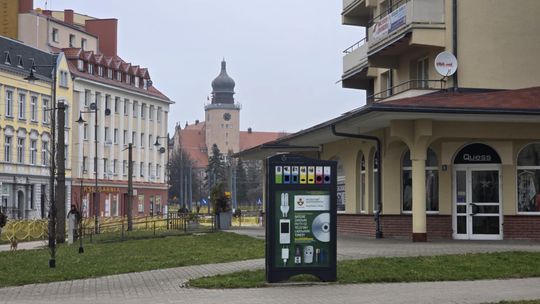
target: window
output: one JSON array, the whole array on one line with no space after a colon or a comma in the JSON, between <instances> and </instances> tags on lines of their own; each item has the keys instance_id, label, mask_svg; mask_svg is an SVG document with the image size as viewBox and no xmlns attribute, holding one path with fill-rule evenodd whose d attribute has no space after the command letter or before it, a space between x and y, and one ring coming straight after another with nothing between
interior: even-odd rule
<instances>
[{"instance_id":1,"label":"window","mask_svg":"<svg viewBox=\"0 0 540 304\"><path fill-rule=\"evenodd\" d=\"M105 109L110 109L111 103L110 105L111 96L109 95L105 95Z\"/></svg>"},{"instance_id":2,"label":"window","mask_svg":"<svg viewBox=\"0 0 540 304\"><path fill-rule=\"evenodd\" d=\"M12 117L13 115L13 92L9 90L6 90L5 95L5 116L8 117Z\"/></svg>"},{"instance_id":3,"label":"window","mask_svg":"<svg viewBox=\"0 0 540 304\"><path fill-rule=\"evenodd\" d=\"M143 149L145 147L145 143L144 141L145 135L146 134L142 133L140 135L140 145Z\"/></svg>"},{"instance_id":4,"label":"window","mask_svg":"<svg viewBox=\"0 0 540 304\"><path fill-rule=\"evenodd\" d=\"M129 115L128 114L128 109L129 101L130 100L126 99L124 101L124 109L123 111L125 116Z\"/></svg>"},{"instance_id":5,"label":"window","mask_svg":"<svg viewBox=\"0 0 540 304\"><path fill-rule=\"evenodd\" d=\"M125 145L126 145L127 141L126 142L127 136L127 132L125 129L123 132L123 139L122 144Z\"/></svg>"},{"instance_id":6,"label":"window","mask_svg":"<svg viewBox=\"0 0 540 304\"><path fill-rule=\"evenodd\" d=\"M114 106L114 113L117 114L118 114L119 108L120 99L119 97L115 97Z\"/></svg>"},{"instance_id":7,"label":"window","mask_svg":"<svg viewBox=\"0 0 540 304\"><path fill-rule=\"evenodd\" d=\"M10 56L8 51L5 51L4 54L4 63L8 65L11 65L11 61Z\"/></svg>"},{"instance_id":8,"label":"window","mask_svg":"<svg viewBox=\"0 0 540 304\"><path fill-rule=\"evenodd\" d=\"M23 138L17 138L17 162L21 164L23 164L25 160L24 158L24 154L25 148L24 150L25 139Z\"/></svg>"},{"instance_id":9,"label":"window","mask_svg":"<svg viewBox=\"0 0 540 304\"><path fill-rule=\"evenodd\" d=\"M83 156L83 162L82 167L83 173L86 173L87 171L87 166L88 158L87 156Z\"/></svg>"},{"instance_id":10,"label":"window","mask_svg":"<svg viewBox=\"0 0 540 304\"><path fill-rule=\"evenodd\" d=\"M373 164L373 181L372 185L373 185L372 189L373 195L373 208L374 212L377 212L379 204L379 194L377 190L379 187L379 181L378 177L379 171L379 160L377 152L375 151L374 155Z\"/></svg>"},{"instance_id":11,"label":"window","mask_svg":"<svg viewBox=\"0 0 540 304\"><path fill-rule=\"evenodd\" d=\"M428 63L428 56L417 61L417 68L416 66L417 75L416 75L418 82L417 84L418 88L428 88L428 84L427 80L429 79L428 72L429 68Z\"/></svg>"},{"instance_id":12,"label":"window","mask_svg":"<svg viewBox=\"0 0 540 304\"><path fill-rule=\"evenodd\" d=\"M381 89L381 97L385 98L390 96L393 95L393 88L392 90L393 83L392 74L392 70L389 70L381 74L381 85L380 83Z\"/></svg>"},{"instance_id":13,"label":"window","mask_svg":"<svg viewBox=\"0 0 540 304\"><path fill-rule=\"evenodd\" d=\"M117 166L118 160L116 159L114 159L113 164L113 172L115 176L117 173Z\"/></svg>"},{"instance_id":14,"label":"window","mask_svg":"<svg viewBox=\"0 0 540 304\"><path fill-rule=\"evenodd\" d=\"M83 138L84 140L88 140L88 124L86 123L84 123L83 128Z\"/></svg>"},{"instance_id":15,"label":"window","mask_svg":"<svg viewBox=\"0 0 540 304\"><path fill-rule=\"evenodd\" d=\"M45 98L43 98L42 101L43 102L42 107L43 109L42 113L43 117L43 123L49 123L49 112L50 114L49 107L49 100Z\"/></svg>"},{"instance_id":16,"label":"window","mask_svg":"<svg viewBox=\"0 0 540 304\"><path fill-rule=\"evenodd\" d=\"M143 89L147 90L148 88L148 80L147 79L143 79Z\"/></svg>"},{"instance_id":17,"label":"window","mask_svg":"<svg viewBox=\"0 0 540 304\"><path fill-rule=\"evenodd\" d=\"M77 68L79 71L83 71L84 69L84 61L79 59L77 62Z\"/></svg>"},{"instance_id":18,"label":"window","mask_svg":"<svg viewBox=\"0 0 540 304\"><path fill-rule=\"evenodd\" d=\"M149 163L148 166L148 174L151 178L153 177L152 172L152 163Z\"/></svg>"},{"instance_id":19,"label":"window","mask_svg":"<svg viewBox=\"0 0 540 304\"><path fill-rule=\"evenodd\" d=\"M37 113L38 101L38 97L36 96L31 96L30 113L32 122L37 122Z\"/></svg>"},{"instance_id":20,"label":"window","mask_svg":"<svg viewBox=\"0 0 540 304\"><path fill-rule=\"evenodd\" d=\"M88 64L88 72L89 74L93 74L93 64L89 63Z\"/></svg>"},{"instance_id":21,"label":"window","mask_svg":"<svg viewBox=\"0 0 540 304\"><path fill-rule=\"evenodd\" d=\"M133 102L133 117L136 118L137 116L137 112L138 104L137 102Z\"/></svg>"},{"instance_id":22,"label":"window","mask_svg":"<svg viewBox=\"0 0 540 304\"><path fill-rule=\"evenodd\" d=\"M125 159L123 162L123 168L122 172L124 176L127 175L127 162Z\"/></svg>"},{"instance_id":23,"label":"window","mask_svg":"<svg viewBox=\"0 0 540 304\"><path fill-rule=\"evenodd\" d=\"M11 162L11 147L12 137L10 136L5 136L4 139L4 161L7 162Z\"/></svg>"},{"instance_id":24,"label":"window","mask_svg":"<svg viewBox=\"0 0 540 304\"><path fill-rule=\"evenodd\" d=\"M518 208L518 212L525 212L529 213L533 212L540 213L540 143L534 143L528 145L519 152L517 163L517 178Z\"/></svg>"},{"instance_id":25,"label":"window","mask_svg":"<svg viewBox=\"0 0 540 304\"><path fill-rule=\"evenodd\" d=\"M156 166L156 178L159 179L161 175L161 167L158 163Z\"/></svg>"},{"instance_id":26,"label":"window","mask_svg":"<svg viewBox=\"0 0 540 304\"><path fill-rule=\"evenodd\" d=\"M346 207L345 184L346 186L345 171L344 173L343 163L339 157L331 158L337 162L337 201L336 199L337 205L337 211L345 211Z\"/></svg>"},{"instance_id":27,"label":"window","mask_svg":"<svg viewBox=\"0 0 540 304\"><path fill-rule=\"evenodd\" d=\"M139 77L134 77L134 83L136 87L139 87Z\"/></svg>"},{"instance_id":28,"label":"window","mask_svg":"<svg viewBox=\"0 0 540 304\"><path fill-rule=\"evenodd\" d=\"M144 163L142 162L140 162L140 168L139 166L140 172L140 176L143 177L144 177Z\"/></svg>"},{"instance_id":29,"label":"window","mask_svg":"<svg viewBox=\"0 0 540 304\"><path fill-rule=\"evenodd\" d=\"M136 146L136 132L132 132L132 142L133 146Z\"/></svg>"},{"instance_id":30,"label":"window","mask_svg":"<svg viewBox=\"0 0 540 304\"><path fill-rule=\"evenodd\" d=\"M126 77L125 80L126 78L126 83L129 84L131 84L131 75L127 74L126 73Z\"/></svg>"},{"instance_id":31,"label":"window","mask_svg":"<svg viewBox=\"0 0 540 304\"><path fill-rule=\"evenodd\" d=\"M69 37L69 47L73 48L74 46L75 48L75 42L76 38L74 34L70 34Z\"/></svg>"},{"instance_id":32,"label":"window","mask_svg":"<svg viewBox=\"0 0 540 304\"><path fill-rule=\"evenodd\" d=\"M154 107L152 104L149 108L149 112L148 117L149 115L149 120L153 120L153 117Z\"/></svg>"},{"instance_id":33,"label":"window","mask_svg":"<svg viewBox=\"0 0 540 304\"><path fill-rule=\"evenodd\" d=\"M117 81L121 81L122 79L122 73L119 71L117 71L116 74L116 79Z\"/></svg>"},{"instance_id":34,"label":"window","mask_svg":"<svg viewBox=\"0 0 540 304\"><path fill-rule=\"evenodd\" d=\"M109 131L109 127L105 127L104 132L105 130L105 135L104 133L105 139L104 138L105 142L106 143L110 141L110 135L109 137L110 132Z\"/></svg>"},{"instance_id":35,"label":"window","mask_svg":"<svg viewBox=\"0 0 540 304\"><path fill-rule=\"evenodd\" d=\"M153 143L154 143L152 139L153 139L152 135L149 135L149 142L148 140L149 149L153 149Z\"/></svg>"},{"instance_id":36,"label":"window","mask_svg":"<svg viewBox=\"0 0 540 304\"><path fill-rule=\"evenodd\" d=\"M109 170L108 166L109 168L108 160L107 158L103 158L103 162L104 168L103 166L104 170L104 174L107 175L109 171L108 168Z\"/></svg>"},{"instance_id":37,"label":"window","mask_svg":"<svg viewBox=\"0 0 540 304\"><path fill-rule=\"evenodd\" d=\"M85 90L85 93L84 106L88 107L91 101L91 91L89 90Z\"/></svg>"},{"instance_id":38,"label":"window","mask_svg":"<svg viewBox=\"0 0 540 304\"><path fill-rule=\"evenodd\" d=\"M113 70L110 68L108 68L107 71L107 77L110 79L114 78L113 77Z\"/></svg>"},{"instance_id":39,"label":"window","mask_svg":"<svg viewBox=\"0 0 540 304\"><path fill-rule=\"evenodd\" d=\"M138 212L140 213L144 213L144 195L138 195Z\"/></svg>"},{"instance_id":40,"label":"window","mask_svg":"<svg viewBox=\"0 0 540 304\"><path fill-rule=\"evenodd\" d=\"M365 192L366 186L365 188L366 182L366 175L365 158L363 154L362 153L360 160L360 191L359 195L360 209L361 212L366 212L366 207L365 200L366 202Z\"/></svg>"},{"instance_id":41,"label":"window","mask_svg":"<svg viewBox=\"0 0 540 304\"><path fill-rule=\"evenodd\" d=\"M87 45L87 40L85 38L81 38L81 49L84 50L86 49Z\"/></svg>"},{"instance_id":42,"label":"window","mask_svg":"<svg viewBox=\"0 0 540 304\"><path fill-rule=\"evenodd\" d=\"M118 130L116 127L113 132L113 143L116 144L118 143Z\"/></svg>"},{"instance_id":43,"label":"window","mask_svg":"<svg viewBox=\"0 0 540 304\"><path fill-rule=\"evenodd\" d=\"M30 140L30 164L32 165L36 165L37 159L37 140Z\"/></svg>"},{"instance_id":44,"label":"window","mask_svg":"<svg viewBox=\"0 0 540 304\"><path fill-rule=\"evenodd\" d=\"M93 164L93 173L96 173L97 171L97 164L98 166L97 161L97 157L94 157L93 160L94 161Z\"/></svg>"},{"instance_id":45,"label":"window","mask_svg":"<svg viewBox=\"0 0 540 304\"><path fill-rule=\"evenodd\" d=\"M427 158L425 162L426 180L426 211L439 211L438 183L438 161L436 155L432 149L428 149L427 154ZM404 155L402 161L402 210L405 212L412 212L412 162L410 158L410 151L407 151Z\"/></svg>"},{"instance_id":46,"label":"window","mask_svg":"<svg viewBox=\"0 0 540 304\"><path fill-rule=\"evenodd\" d=\"M41 154L42 166L47 166L49 161L48 160L49 151L48 144L49 144L48 141L42 141L42 150Z\"/></svg>"},{"instance_id":47,"label":"window","mask_svg":"<svg viewBox=\"0 0 540 304\"><path fill-rule=\"evenodd\" d=\"M103 67L102 66L98 66L98 75L102 77L103 77Z\"/></svg>"},{"instance_id":48,"label":"window","mask_svg":"<svg viewBox=\"0 0 540 304\"><path fill-rule=\"evenodd\" d=\"M24 64L22 58L22 56L21 55L17 55L18 67L20 68L24 68Z\"/></svg>"},{"instance_id":49,"label":"window","mask_svg":"<svg viewBox=\"0 0 540 304\"><path fill-rule=\"evenodd\" d=\"M26 102L26 94L22 93L19 93L18 108L18 118L23 120L25 119L25 115L26 109L25 110Z\"/></svg>"},{"instance_id":50,"label":"window","mask_svg":"<svg viewBox=\"0 0 540 304\"><path fill-rule=\"evenodd\" d=\"M160 122L161 122L162 111L161 107L158 107L157 114L157 121Z\"/></svg>"},{"instance_id":51,"label":"window","mask_svg":"<svg viewBox=\"0 0 540 304\"><path fill-rule=\"evenodd\" d=\"M70 168L69 165L69 153L70 149L69 151L69 146L66 144L64 148L64 164L65 168ZM68 138L67 136L66 138Z\"/></svg>"},{"instance_id":52,"label":"window","mask_svg":"<svg viewBox=\"0 0 540 304\"><path fill-rule=\"evenodd\" d=\"M146 104L143 103L141 106L141 118L144 119L145 117Z\"/></svg>"},{"instance_id":53,"label":"window","mask_svg":"<svg viewBox=\"0 0 540 304\"><path fill-rule=\"evenodd\" d=\"M59 30L55 28L53 28L52 31L52 41L55 42L59 42Z\"/></svg>"},{"instance_id":54,"label":"window","mask_svg":"<svg viewBox=\"0 0 540 304\"><path fill-rule=\"evenodd\" d=\"M61 71L60 74L60 81L59 85L63 87L68 87L68 73L65 71Z\"/></svg>"}]
</instances>

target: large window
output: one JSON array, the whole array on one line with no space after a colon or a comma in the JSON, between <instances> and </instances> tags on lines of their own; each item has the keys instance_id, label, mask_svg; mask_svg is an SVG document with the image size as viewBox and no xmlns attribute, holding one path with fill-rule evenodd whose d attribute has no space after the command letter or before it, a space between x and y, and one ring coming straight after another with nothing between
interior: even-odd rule
<instances>
[{"instance_id":1,"label":"large window","mask_svg":"<svg viewBox=\"0 0 540 304\"><path fill-rule=\"evenodd\" d=\"M362 154L360 162L360 189L359 193L360 211L362 212L366 212L365 196L366 182L365 158L363 154Z\"/></svg>"},{"instance_id":2,"label":"large window","mask_svg":"<svg viewBox=\"0 0 540 304\"><path fill-rule=\"evenodd\" d=\"M13 115L13 92L8 90L6 90L5 93L5 116L8 117L12 117Z\"/></svg>"},{"instance_id":3,"label":"large window","mask_svg":"<svg viewBox=\"0 0 540 304\"><path fill-rule=\"evenodd\" d=\"M49 99L43 98L42 103L43 112L42 110L43 119L43 123L47 123L49 122L49 118L50 112L48 106L49 108Z\"/></svg>"},{"instance_id":4,"label":"large window","mask_svg":"<svg viewBox=\"0 0 540 304\"><path fill-rule=\"evenodd\" d=\"M18 118L24 120L25 118L26 108L25 110L26 100L26 95L23 93L19 93L18 110Z\"/></svg>"},{"instance_id":5,"label":"large window","mask_svg":"<svg viewBox=\"0 0 540 304\"><path fill-rule=\"evenodd\" d=\"M517 182L518 204L518 212L535 212L540 213L540 143L528 144L519 154L517 162Z\"/></svg>"},{"instance_id":6,"label":"large window","mask_svg":"<svg viewBox=\"0 0 540 304\"><path fill-rule=\"evenodd\" d=\"M31 96L30 111L30 117L32 122L36 122L38 118L37 117L38 108L37 110L38 104L38 97L36 96Z\"/></svg>"},{"instance_id":7,"label":"large window","mask_svg":"<svg viewBox=\"0 0 540 304\"><path fill-rule=\"evenodd\" d=\"M49 145L48 141L42 141L42 152L41 154L42 166L46 166L48 165Z\"/></svg>"},{"instance_id":8,"label":"large window","mask_svg":"<svg viewBox=\"0 0 540 304\"><path fill-rule=\"evenodd\" d=\"M17 138L17 162L23 164L25 161L24 153L25 149L24 144L25 146L25 138Z\"/></svg>"},{"instance_id":9,"label":"large window","mask_svg":"<svg viewBox=\"0 0 540 304\"><path fill-rule=\"evenodd\" d=\"M427 150L427 158L425 163L426 185L426 211L439 211L438 183L438 162L436 154L430 149ZM412 162L410 158L410 151L408 151L403 155L402 166L402 208L403 212L412 212Z\"/></svg>"},{"instance_id":10,"label":"large window","mask_svg":"<svg viewBox=\"0 0 540 304\"><path fill-rule=\"evenodd\" d=\"M31 165L35 165L37 160L37 140L32 140L31 138L30 143L30 163Z\"/></svg>"},{"instance_id":11,"label":"large window","mask_svg":"<svg viewBox=\"0 0 540 304\"><path fill-rule=\"evenodd\" d=\"M10 136L5 136L4 139L4 161L7 162L11 162L11 147L12 137Z\"/></svg>"}]
</instances>

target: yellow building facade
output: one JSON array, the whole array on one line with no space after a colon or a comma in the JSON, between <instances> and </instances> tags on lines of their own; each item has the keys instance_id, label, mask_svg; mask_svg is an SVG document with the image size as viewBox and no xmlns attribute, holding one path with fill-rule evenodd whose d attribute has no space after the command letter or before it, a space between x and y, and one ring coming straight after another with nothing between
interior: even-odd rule
<instances>
[{"instance_id":1,"label":"yellow building facade","mask_svg":"<svg viewBox=\"0 0 540 304\"><path fill-rule=\"evenodd\" d=\"M8 38L0 37L0 51L1 55L0 70L0 143L2 148L0 154L1 207L10 218L45 218L48 212L49 197L51 149L54 142L52 138L51 127L53 102L52 97L52 82L51 71L55 59L52 55L25 45L17 41ZM56 58L57 84L56 95L58 101L62 101L69 107L72 99L71 78L65 57L60 53ZM70 152L66 156L66 175L67 185L70 185ZM38 78L35 82L24 79L30 75L30 71L33 63L36 67L34 73ZM70 204L69 186L67 187L66 206ZM66 151L69 151L70 137L66 136ZM66 129L66 135L70 132L69 125Z\"/></svg>"}]
</instances>

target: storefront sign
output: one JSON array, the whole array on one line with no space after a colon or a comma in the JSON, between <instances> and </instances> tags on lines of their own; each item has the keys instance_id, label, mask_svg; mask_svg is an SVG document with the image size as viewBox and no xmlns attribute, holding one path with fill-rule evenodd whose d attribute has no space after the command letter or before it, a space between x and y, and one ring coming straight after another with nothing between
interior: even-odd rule
<instances>
[{"instance_id":1,"label":"storefront sign","mask_svg":"<svg viewBox=\"0 0 540 304\"><path fill-rule=\"evenodd\" d=\"M103 187L98 187L98 192L103 193L119 193L120 191L118 187L113 187L101 186ZM94 193L95 191L94 192L95 187L94 187L87 186L83 188L83 193Z\"/></svg>"},{"instance_id":2,"label":"storefront sign","mask_svg":"<svg viewBox=\"0 0 540 304\"><path fill-rule=\"evenodd\" d=\"M380 39L386 36L389 32L390 24L389 20L390 20L388 15L384 16L386 17L383 17L378 21L374 23L373 28L373 37L375 40Z\"/></svg>"},{"instance_id":3,"label":"storefront sign","mask_svg":"<svg viewBox=\"0 0 540 304\"><path fill-rule=\"evenodd\" d=\"M268 203L267 208L266 276L268 282L278 282L298 274L311 274L318 277L324 281L335 281L336 275L336 163L332 161L323 161L310 159L294 155L279 155L268 159L266 164L268 185L267 190Z\"/></svg>"},{"instance_id":4,"label":"storefront sign","mask_svg":"<svg viewBox=\"0 0 540 304\"><path fill-rule=\"evenodd\" d=\"M477 143L468 145L461 150L459 152L455 157L454 164L500 164L501 160L499 156L495 150L485 144L481 144Z\"/></svg>"}]
</instances>

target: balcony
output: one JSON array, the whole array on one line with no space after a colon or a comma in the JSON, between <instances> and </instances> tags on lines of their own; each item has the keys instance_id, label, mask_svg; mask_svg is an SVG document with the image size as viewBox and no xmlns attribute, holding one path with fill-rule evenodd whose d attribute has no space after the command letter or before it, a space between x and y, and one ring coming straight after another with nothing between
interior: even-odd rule
<instances>
[{"instance_id":1,"label":"balcony","mask_svg":"<svg viewBox=\"0 0 540 304\"><path fill-rule=\"evenodd\" d=\"M397 99L413 97L427 94L446 89L446 84L444 80L413 79L402 83L367 97L367 103L378 102L384 100L393 100Z\"/></svg>"},{"instance_id":2,"label":"balcony","mask_svg":"<svg viewBox=\"0 0 540 304\"><path fill-rule=\"evenodd\" d=\"M375 6L374 0L343 0L342 20L342 24L347 25L364 26L365 28L368 24L370 17L370 11L373 9L369 6Z\"/></svg>"},{"instance_id":3,"label":"balcony","mask_svg":"<svg viewBox=\"0 0 540 304\"><path fill-rule=\"evenodd\" d=\"M376 76L375 70L369 67L367 53L368 46L365 37L342 52L346 55L343 56L343 64L342 87L347 88L354 88L367 90L370 86L370 79Z\"/></svg>"},{"instance_id":4,"label":"balcony","mask_svg":"<svg viewBox=\"0 0 540 304\"><path fill-rule=\"evenodd\" d=\"M369 22L368 35L368 53L370 65L383 68L398 68L399 55L415 49L428 47L445 48L445 19L444 0L409 0L407 1L399 1L390 9L375 17Z\"/></svg>"}]
</instances>

